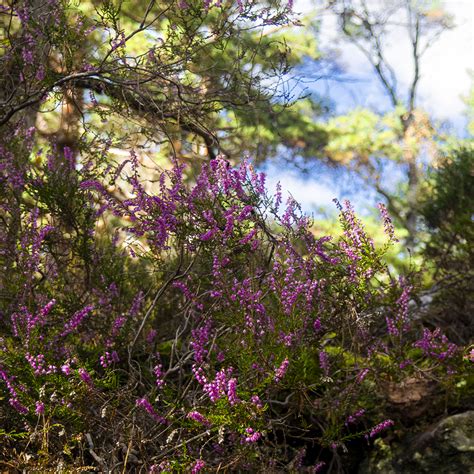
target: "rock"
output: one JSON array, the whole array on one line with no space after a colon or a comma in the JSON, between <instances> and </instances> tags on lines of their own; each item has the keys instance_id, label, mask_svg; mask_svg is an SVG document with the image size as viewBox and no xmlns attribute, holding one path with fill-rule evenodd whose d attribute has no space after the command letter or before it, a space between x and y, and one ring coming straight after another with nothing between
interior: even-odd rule
<instances>
[{"instance_id":1,"label":"rock","mask_svg":"<svg viewBox=\"0 0 474 474\"><path fill-rule=\"evenodd\" d=\"M375 451L373 455L362 464L359 470L359 474L474 474L474 411L467 412L447 417L435 425L432 429L421 434L408 437L399 445L390 450L386 445L381 449Z\"/></svg>"}]
</instances>

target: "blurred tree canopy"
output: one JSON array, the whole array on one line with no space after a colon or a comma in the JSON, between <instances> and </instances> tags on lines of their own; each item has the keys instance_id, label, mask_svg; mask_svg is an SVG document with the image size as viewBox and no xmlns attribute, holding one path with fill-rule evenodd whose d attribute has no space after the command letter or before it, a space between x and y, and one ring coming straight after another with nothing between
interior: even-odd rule
<instances>
[{"instance_id":1,"label":"blurred tree canopy","mask_svg":"<svg viewBox=\"0 0 474 474\"><path fill-rule=\"evenodd\" d=\"M399 225L409 231L405 243L412 248L418 242L419 224L419 201L426 166L437 154L442 135L428 113L420 107L418 99L419 83L422 72L424 55L443 32L452 27L452 20L440 7L438 2L421 2L409 0L386 0L379 2L370 2L363 0L332 0L322 3L322 11L329 12L336 17L340 36L363 54L389 101L390 107L385 111L356 108L344 115L331 118L326 124L325 129L328 134L328 143L324 150L332 162L348 167L357 173L386 200L389 209ZM412 64L412 74L407 86L403 85L396 65L390 62L387 51L392 40L394 32L408 39L408 59ZM394 172L402 176L399 187L394 191L393 184L400 177L388 175Z\"/></svg>"},{"instance_id":2,"label":"blurred tree canopy","mask_svg":"<svg viewBox=\"0 0 474 474\"><path fill-rule=\"evenodd\" d=\"M468 131L473 138L474 134L474 74L473 76L473 85L472 85L468 96L466 99L466 104L468 108L468 117L469 121L468 126Z\"/></svg>"},{"instance_id":3,"label":"blurred tree canopy","mask_svg":"<svg viewBox=\"0 0 474 474\"><path fill-rule=\"evenodd\" d=\"M125 136L137 146L150 140L166 154L170 151L181 157L215 156L219 152L234 156L247 152L260 158L274 154L278 146L301 150L313 154L324 145L326 135L322 128L298 112L301 108L319 114L319 104L308 97L293 109L287 108L294 98L285 74L307 56L318 57L316 41L299 28L298 47L292 49L284 33L297 28L298 24L287 2L117 1L52 2L33 0L28 2L13 2L2 8L0 19L2 35L0 94L0 125L23 117L31 126L38 120L43 135L57 143L78 149L81 135L86 129L98 138Z\"/></svg>"},{"instance_id":4,"label":"blurred tree canopy","mask_svg":"<svg viewBox=\"0 0 474 474\"><path fill-rule=\"evenodd\" d=\"M421 201L421 213L426 231L424 254L426 265L432 270L435 292L435 301L428 315L431 324L440 324L452 338L466 342L473 339L473 306L472 295L474 291L474 255L472 243L474 239L473 205L474 199L474 149L472 142L452 151L429 170L425 196Z\"/></svg>"}]
</instances>

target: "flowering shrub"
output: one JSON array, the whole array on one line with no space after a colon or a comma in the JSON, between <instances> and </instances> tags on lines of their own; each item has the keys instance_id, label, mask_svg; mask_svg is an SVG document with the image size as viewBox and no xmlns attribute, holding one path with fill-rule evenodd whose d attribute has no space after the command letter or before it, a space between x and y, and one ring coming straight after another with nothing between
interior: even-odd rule
<instances>
[{"instance_id":1,"label":"flowering shrub","mask_svg":"<svg viewBox=\"0 0 474 474\"><path fill-rule=\"evenodd\" d=\"M25 438L24 451L36 452L36 466L51 463L53 453L62 453L63 462L92 464L103 470L138 468L152 472L232 470L262 471L289 470L316 472L331 468L356 438L368 443L397 423L384 413L384 396L387 382L401 381L409 376L433 373L445 387L453 387L467 362L462 350L437 331L421 330L409 311L414 284L409 278L393 279L382 258L395 237L386 209L380 208L388 245L376 249L349 202L339 203L342 236L315 238L310 220L290 197L283 209L280 189L272 196L265 187L265 177L245 161L233 168L222 156L203 164L197 175L190 175L182 164L174 163L151 181L135 153L116 167L92 160L63 172L68 154L51 148L39 164L4 168L1 184L4 217L2 301L0 369L4 447Z\"/></svg>"},{"instance_id":2,"label":"flowering shrub","mask_svg":"<svg viewBox=\"0 0 474 474\"><path fill-rule=\"evenodd\" d=\"M274 193L266 189L265 178L246 161L235 167L218 155L218 138L231 145L234 132L227 119L234 115L246 129L245 108L284 102L284 97L267 87L280 74L286 75L288 47L270 32L293 22L292 1L71 2L64 0L20 1L0 5L0 24L4 31L0 61L0 404L0 458L9 468L30 472L98 470L102 472L212 472L217 470L252 472L324 472L340 467L348 450L365 447L400 423L390 406L390 386L412 378L435 381L440 398L465 382L464 367L472 363L472 351L453 344L438 328L423 328L414 316L416 280L411 274L395 279L384 262L385 253L397 238L385 206L379 206L387 243L378 249L348 202L338 203L342 235L315 237L312 223L291 197L285 202L279 185ZM178 159L191 140L207 159L186 167ZM154 155L176 157L168 166L151 166ZM113 150L130 151L129 158L115 162ZM147 145L147 162L137 152Z\"/></svg>"}]
</instances>

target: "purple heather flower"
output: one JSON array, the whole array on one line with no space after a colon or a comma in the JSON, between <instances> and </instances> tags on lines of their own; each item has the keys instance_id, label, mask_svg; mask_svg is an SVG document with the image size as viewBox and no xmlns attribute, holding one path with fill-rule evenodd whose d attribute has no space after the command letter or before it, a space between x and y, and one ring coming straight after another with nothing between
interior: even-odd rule
<instances>
[{"instance_id":1,"label":"purple heather flower","mask_svg":"<svg viewBox=\"0 0 474 474\"><path fill-rule=\"evenodd\" d=\"M415 342L412 346L422 349L425 356L437 359L443 361L445 361L455 357L458 351L457 345L449 341L449 340L443 333L442 335L440 328L436 329L432 332L425 327L422 338Z\"/></svg>"},{"instance_id":2,"label":"purple heather flower","mask_svg":"<svg viewBox=\"0 0 474 474\"><path fill-rule=\"evenodd\" d=\"M250 400L257 408L261 409L263 406L263 404L261 400L258 395L253 395Z\"/></svg>"},{"instance_id":3,"label":"purple heather flower","mask_svg":"<svg viewBox=\"0 0 474 474\"><path fill-rule=\"evenodd\" d=\"M133 301L128 314L131 319L135 318L138 314L144 301L144 295L143 291L139 291L135 297Z\"/></svg>"},{"instance_id":4,"label":"purple heather flower","mask_svg":"<svg viewBox=\"0 0 474 474\"><path fill-rule=\"evenodd\" d=\"M244 245L250 242L256 234L258 229L254 228L245 236L239 241L239 244Z\"/></svg>"},{"instance_id":5,"label":"purple heather flower","mask_svg":"<svg viewBox=\"0 0 474 474\"><path fill-rule=\"evenodd\" d=\"M364 415L365 411L364 409L359 409L351 415L348 416L345 422L346 427L347 425L355 423L358 419Z\"/></svg>"},{"instance_id":6,"label":"purple heather flower","mask_svg":"<svg viewBox=\"0 0 474 474\"><path fill-rule=\"evenodd\" d=\"M303 466L303 461L306 454L306 448L304 447L300 449L299 449L293 461L293 463L294 469L300 472Z\"/></svg>"},{"instance_id":7,"label":"purple heather flower","mask_svg":"<svg viewBox=\"0 0 474 474\"><path fill-rule=\"evenodd\" d=\"M191 473L192 474L196 474L204 468L206 464L204 460L198 459L200 460L196 460L192 468Z\"/></svg>"},{"instance_id":8,"label":"purple heather flower","mask_svg":"<svg viewBox=\"0 0 474 474\"><path fill-rule=\"evenodd\" d=\"M118 334L124 325L126 323L127 319L124 315L117 317L114 321L112 325L112 329L111 334L112 338L115 338Z\"/></svg>"},{"instance_id":9,"label":"purple heather flower","mask_svg":"<svg viewBox=\"0 0 474 474\"><path fill-rule=\"evenodd\" d=\"M34 376L46 375L51 374L56 372L57 370L56 366L52 365L46 365L45 356L42 354L38 354L37 356L33 356L26 352L25 357L26 359L34 371Z\"/></svg>"},{"instance_id":10,"label":"purple heather flower","mask_svg":"<svg viewBox=\"0 0 474 474\"><path fill-rule=\"evenodd\" d=\"M157 331L153 329L151 329L146 336L146 341L148 344L152 344L154 341L157 335Z\"/></svg>"},{"instance_id":11,"label":"purple heather flower","mask_svg":"<svg viewBox=\"0 0 474 474\"><path fill-rule=\"evenodd\" d=\"M13 379L12 377L8 377L7 373L0 367L0 377L5 383L7 387L9 394L10 394L9 403L15 410L21 414L25 414L28 413L28 409L19 402L18 398L18 394L15 388L12 383Z\"/></svg>"},{"instance_id":12,"label":"purple heather flower","mask_svg":"<svg viewBox=\"0 0 474 474\"><path fill-rule=\"evenodd\" d=\"M277 213L282 202L282 187L280 182L278 182L276 186L275 199L274 205L275 211Z\"/></svg>"},{"instance_id":13,"label":"purple heather flower","mask_svg":"<svg viewBox=\"0 0 474 474\"><path fill-rule=\"evenodd\" d=\"M116 351L111 351L113 352L105 352L105 354L100 357L99 361L101 366L105 368L106 368L113 364L114 363L118 363L120 359Z\"/></svg>"},{"instance_id":14,"label":"purple heather flower","mask_svg":"<svg viewBox=\"0 0 474 474\"><path fill-rule=\"evenodd\" d=\"M165 424L167 423L166 419L159 415L155 410L149 401L146 398L136 399L136 404L137 406L142 408L154 419L159 423Z\"/></svg>"},{"instance_id":15,"label":"purple heather flower","mask_svg":"<svg viewBox=\"0 0 474 474\"><path fill-rule=\"evenodd\" d=\"M153 464L148 472L148 474L161 473L165 472L172 471L170 462L166 460L163 460L159 465Z\"/></svg>"},{"instance_id":16,"label":"purple heather flower","mask_svg":"<svg viewBox=\"0 0 474 474\"><path fill-rule=\"evenodd\" d=\"M373 427L370 431L368 435L366 435L366 438L372 438L379 434L381 432L390 427L394 425L394 421L390 419L388 419L384 421Z\"/></svg>"},{"instance_id":17,"label":"purple heather flower","mask_svg":"<svg viewBox=\"0 0 474 474\"><path fill-rule=\"evenodd\" d=\"M321 321L318 317L314 322L313 324L313 328L316 333L320 332L322 327Z\"/></svg>"},{"instance_id":18,"label":"purple heather flower","mask_svg":"<svg viewBox=\"0 0 474 474\"><path fill-rule=\"evenodd\" d=\"M237 395L237 380L234 378L232 378L228 380L227 385L227 394L230 405L232 406L239 402L240 401Z\"/></svg>"},{"instance_id":19,"label":"purple heather flower","mask_svg":"<svg viewBox=\"0 0 474 474\"><path fill-rule=\"evenodd\" d=\"M289 361L288 358L285 358L279 367L276 369L274 378L275 382L280 382L281 380L285 375L287 371L289 365Z\"/></svg>"},{"instance_id":20,"label":"purple heather flower","mask_svg":"<svg viewBox=\"0 0 474 474\"><path fill-rule=\"evenodd\" d=\"M78 373L82 381L88 385L90 387L94 386L93 385L93 381L90 375L87 370L83 368L79 368L78 371Z\"/></svg>"},{"instance_id":21,"label":"purple heather flower","mask_svg":"<svg viewBox=\"0 0 474 474\"><path fill-rule=\"evenodd\" d=\"M377 206L379 209L384 225L384 229L386 234L392 242L398 242L398 239L395 238L395 232L393 224L387 209L386 208L384 204L380 203Z\"/></svg>"},{"instance_id":22,"label":"purple heather flower","mask_svg":"<svg viewBox=\"0 0 474 474\"><path fill-rule=\"evenodd\" d=\"M9 400L9 404L19 413L24 415L28 413L28 408L21 404L17 398L10 398Z\"/></svg>"},{"instance_id":23,"label":"purple heather flower","mask_svg":"<svg viewBox=\"0 0 474 474\"><path fill-rule=\"evenodd\" d=\"M70 375L72 371L71 367L69 363L67 363L61 366L61 370L64 374L68 376Z\"/></svg>"},{"instance_id":24,"label":"purple heather flower","mask_svg":"<svg viewBox=\"0 0 474 474\"><path fill-rule=\"evenodd\" d=\"M202 234L199 236L200 240L204 241L208 241L213 238L213 237L217 231L217 230L218 229L214 228L206 232L207 233Z\"/></svg>"},{"instance_id":25,"label":"purple heather flower","mask_svg":"<svg viewBox=\"0 0 474 474\"><path fill-rule=\"evenodd\" d=\"M203 367L198 366L195 364L193 364L192 369L193 374L196 380L202 385L206 384L207 383L207 379L202 368Z\"/></svg>"},{"instance_id":26,"label":"purple heather flower","mask_svg":"<svg viewBox=\"0 0 474 474\"><path fill-rule=\"evenodd\" d=\"M38 415L44 414L45 408L44 403L40 401L36 401L35 408L35 413Z\"/></svg>"},{"instance_id":27,"label":"purple heather flower","mask_svg":"<svg viewBox=\"0 0 474 474\"><path fill-rule=\"evenodd\" d=\"M198 364L202 364L208 353L207 349L205 349L205 346L208 342L210 338L211 332L211 322L207 320L204 325L198 328L192 330L192 340L190 343L191 348L194 350L194 359Z\"/></svg>"},{"instance_id":28,"label":"purple heather flower","mask_svg":"<svg viewBox=\"0 0 474 474\"><path fill-rule=\"evenodd\" d=\"M412 360L408 359L401 361L398 367L402 370L409 366L413 364Z\"/></svg>"},{"instance_id":29,"label":"purple heather flower","mask_svg":"<svg viewBox=\"0 0 474 474\"><path fill-rule=\"evenodd\" d=\"M71 320L66 323L63 331L61 334L62 338L74 331L81 323L85 318L94 308L92 305L89 305L78 311L72 316Z\"/></svg>"},{"instance_id":30,"label":"purple heather flower","mask_svg":"<svg viewBox=\"0 0 474 474\"><path fill-rule=\"evenodd\" d=\"M311 472L314 474L318 473L319 472L323 469L326 464L325 462L321 461L314 465Z\"/></svg>"},{"instance_id":31,"label":"purple heather flower","mask_svg":"<svg viewBox=\"0 0 474 474\"><path fill-rule=\"evenodd\" d=\"M188 413L187 418L191 419L206 426L210 425L210 423L202 414L197 411L192 411Z\"/></svg>"},{"instance_id":32,"label":"purple heather flower","mask_svg":"<svg viewBox=\"0 0 474 474\"><path fill-rule=\"evenodd\" d=\"M399 331L396 326L394 321L392 318L386 317L387 330L389 335L393 336L397 336L399 335Z\"/></svg>"},{"instance_id":33,"label":"purple heather flower","mask_svg":"<svg viewBox=\"0 0 474 474\"><path fill-rule=\"evenodd\" d=\"M208 395L212 402L215 402L225 394L227 383L227 378L228 374L226 373L225 369L221 369L216 375L212 382L205 383L203 389Z\"/></svg>"},{"instance_id":34,"label":"purple heather flower","mask_svg":"<svg viewBox=\"0 0 474 474\"><path fill-rule=\"evenodd\" d=\"M251 428L246 428L245 432L244 441L244 442L249 444L257 442L261 437L262 436L260 432L256 431L255 431Z\"/></svg>"},{"instance_id":35,"label":"purple heather flower","mask_svg":"<svg viewBox=\"0 0 474 474\"><path fill-rule=\"evenodd\" d=\"M365 378L369 372L369 369L367 368L363 368L358 374L356 378L357 383L362 383L362 382Z\"/></svg>"}]
</instances>

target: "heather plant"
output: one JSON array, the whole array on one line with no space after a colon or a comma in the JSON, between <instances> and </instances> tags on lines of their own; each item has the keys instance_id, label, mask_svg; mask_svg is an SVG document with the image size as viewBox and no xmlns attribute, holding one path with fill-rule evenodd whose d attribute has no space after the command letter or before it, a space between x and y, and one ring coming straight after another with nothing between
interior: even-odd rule
<instances>
[{"instance_id":1,"label":"heather plant","mask_svg":"<svg viewBox=\"0 0 474 474\"><path fill-rule=\"evenodd\" d=\"M272 194L265 188L265 177L245 161L235 168L222 156L203 164L198 174L188 174L184 165L175 162L151 181L136 152L117 166L102 166L98 160L84 167L69 167L60 182L56 163L67 164L67 153L51 148L36 168L26 167L21 178L22 199L15 209L7 205L18 184L6 167L2 184L6 210L21 227L7 242L10 265L3 289L9 296L2 301L2 333L1 371L6 451L22 438L24 453L34 453L35 466L49 466L53 452L62 452L62 463L91 464L105 471L130 468L161 472L225 469L259 471L315 471L335 468L355 439L368 444L396 424L385 412L386 385L411 377L430 377L439 381L441 394L463 379L463 351L438 331L423 330L413 318L410 306L416 281L412 276L392 278L382 257L395 238L388 213L381 206L381 215L387 238L386 245L377 249L349 202L338 203L342 233L337 237L315 237L310 220L291 197L284 204L280 187ZM66 205L58 193L60 188L69 195Z\"/></svg>"},{"instance_id":2,"label":"heather plant","mask_svg":"<svg viewBox=\"0 0 474 474\"><path fill-rule=\"evenodd\" d=\"M134 13L126 3L102 2L90 19L74 2L46 1L14 2L0 8L1 20L7 34L0 55L0 126L0 262L0 375L1 461L9 468L43 473L50 469L146 472L316 472L346 469L350 450L362 450L401 423L392 408L393 387L415 379L434 386L439 400L446 405L462 396L472 355L433 326L424 327L417 317L418 274L392 275L384 258L397 238L385 206L379 206L386 242L376 246L349 202L337 202L341 231L338 235L321 236L293 198L284 198L281 187L266 189L265 175L256 171L248 158L235 165L218 153L216 136L207 129L221 112L270 100L256 71L272 70L280 48L251 42L246 34L288 24L292 2L151 2ZM242 67L214 82L203 57L215 58L235 31L241 32ZM192 140L207 147L206 160L184 165L176 141Z\"/></svg>"}]
</instances>

